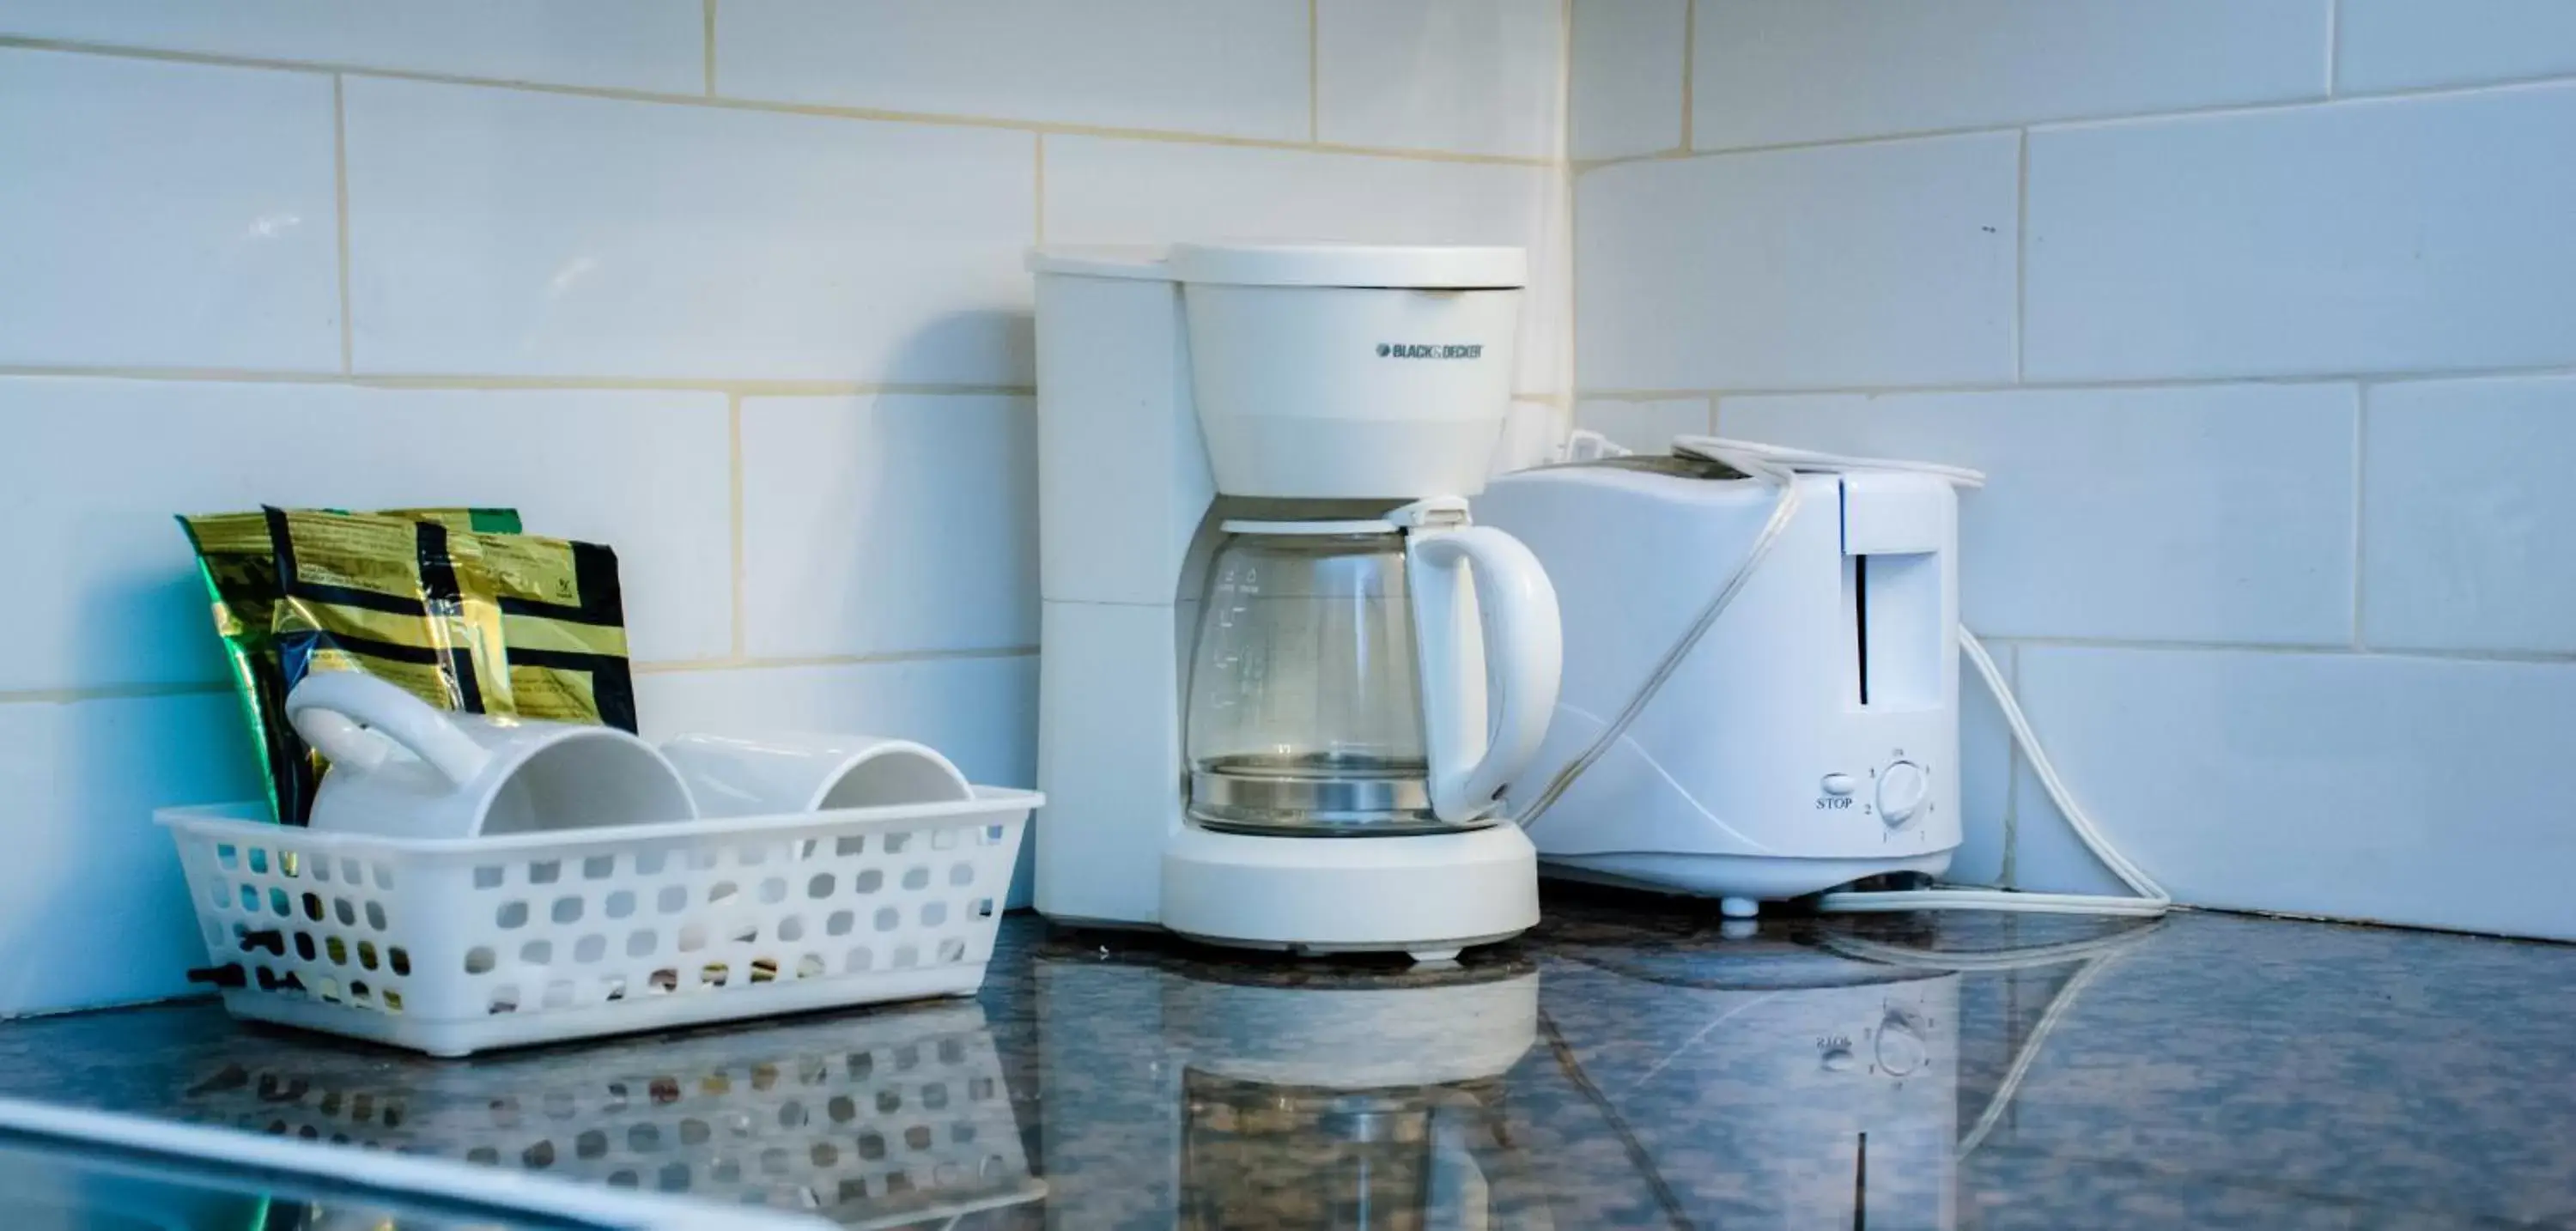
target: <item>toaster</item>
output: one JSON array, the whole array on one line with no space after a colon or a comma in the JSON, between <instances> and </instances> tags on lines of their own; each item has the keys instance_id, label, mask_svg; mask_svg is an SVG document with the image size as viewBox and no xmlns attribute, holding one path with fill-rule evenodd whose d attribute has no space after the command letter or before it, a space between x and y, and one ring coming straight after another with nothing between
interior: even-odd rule
<instances>
[{"instance_id":1,"label":"toaster","mask_svg":"<svg viewBox=\"0 0 2576 1231\"><path fill-rule=\"evenodd\" d=\"M1795 474L1796 506L1740 588L1617 740L1551 798L1541 794L1626 711L1753 549L1781 501L1781 488L1717 462L1688 456L1625 456L1497 476L1473 503L1473 520L1515 536L1536 554L1559 595L1564 645L1561 689L1540 756L1505 801L1539 849L1543 874L1720 897L1727 915L1752 915L1760 901L1800 897L1885 873L1942 874L1960 842L1955 489L1944 477L1897 471Z\"/></svg>"}]
</instances>

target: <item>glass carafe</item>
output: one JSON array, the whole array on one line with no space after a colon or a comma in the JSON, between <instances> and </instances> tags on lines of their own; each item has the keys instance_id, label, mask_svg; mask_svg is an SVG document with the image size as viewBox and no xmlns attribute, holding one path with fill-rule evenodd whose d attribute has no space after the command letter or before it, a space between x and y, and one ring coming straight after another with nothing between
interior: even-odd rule
<instances>
[{"instance_id":1,"label":"glass carafe","mask_svg":"<svg viewBox=\"0 0 2576 1231\"><path fill-rule=\"evenodd\" d=\"M1389 527L1348 533L1242 533L1243 523L1228 523L1234 534L1214 558L1202 613L1188 711L1188 747L1193 771L1192 814L1212 827L1251 830L1363 829L1384 832L1445 828L1430 810L1413 626L1401 535Z\"/></svg>"},{"instance_id":2,"label":"glass carafe","mask_svg":"<svg viewBox=\"0 0 2576 1231\"><path fill-rule=\"evenodd\" d=\"M1554 701L1559 652L1554 594L1524 546L1497 531L1454 524L1410 531L1390 522L1232 522L1211 566L1194 656L1187 720L1191 817L1206 828L1326 836L1436 832L1490 825L1500 785L1534 754ZM1488 666L1468 651L1480 643L1494 679L1495 709L1486 712ZM1460 636L1477 607L1483 608L1484 637ZM1475 603L1462 601L1472 562Z\"/></svg>"}]
</instances>

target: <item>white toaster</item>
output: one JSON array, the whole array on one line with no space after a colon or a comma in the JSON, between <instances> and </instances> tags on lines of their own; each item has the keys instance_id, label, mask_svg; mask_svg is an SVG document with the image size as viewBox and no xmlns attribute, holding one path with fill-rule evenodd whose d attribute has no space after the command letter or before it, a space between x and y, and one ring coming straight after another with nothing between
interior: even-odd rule
<instances>
[{"instance_id":1,"label":"white toaster","mask_svg":"<svg viewBox=\"0 0 2576 1231\"><path fill-rule=\"evenodd\" d=\"M1473 519L1515 536L1537 554L1558 594L1565 638L1561 694L1541 754L1507 802L1507 815L1524 816L1547 874L1724 897L1728 915L1752 914L1756 901L1798 897L1888 872L1943 873L1960 841L1955 489L1940 476L1894 472L1798 475L1799 503L1765 558L1618 741L1535 817L1527 814L1551 779L1599 740L1743 561L1775 509L1780 489L1701 458L1634 456L1525 471L1495 478L1473 505Z\"/></svg>"}]
</instances>

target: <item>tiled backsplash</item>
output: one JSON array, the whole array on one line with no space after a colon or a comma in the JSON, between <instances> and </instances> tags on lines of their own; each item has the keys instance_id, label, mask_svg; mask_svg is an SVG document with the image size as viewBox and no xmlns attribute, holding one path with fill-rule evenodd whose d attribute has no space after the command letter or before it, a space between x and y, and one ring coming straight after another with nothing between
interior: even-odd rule
<instances>
[{"instance_id":1,"label":"tiled backsplash","mask_svg":"<svg viewBox=\"0 0 2576 1231\"><path fill-rule=\"evenodd\" d=\"M187 548L168 515L277 502L367 507L458 502L518 505L532 528L619 547L646 731L798 725L915 735L948 751L977 780L1026 785L1033 775L1036 616L1029 245L1245 237L1528 244L1538 273L1521 365L1528 448L1542 447L1569 389L1561 0L395 0L345 7L291 0L0 0L0 513L10 594L0 657L0 1015L169 996L201 955L155 806L257 793Z\"/></svg>"},{"instance_id":2,"label":"tiled backsplash","mask_svg":"<svg viewBox=\"0 0 2576 1231\"><path fill-rule=\"evenodd\" d=\"M1573 0L1579 421L1637 446L1706 426L1753 439L1977 465L1993 480L1962 503L1964 621L1990 637L2072 787L2115 840L2187 902L2576 938L2576 844L2552 776L2576 717L2576 502L2566 480L2576 415L2576 6L2503 0L1967 0L1933 5L1827 0ZM2066 830L1970 685L1964 877L2039 889L2113 889Z\"/></svg>"},{"instance_id":3,"label":"tiled backsplash","mask_svg":"<svg viewBox=\"0 0 2576 1231\"><path fill-rule=\"evenodd\" d=\"M1527 244L1536 278L1507 453L1534 461L1567 415L1637 448L1697 430L1980 465L1995 478L1963 505L1965 599L2077 789L2117 840L2191 902L2576 937L2555 873L2576 861L2546 769L2576 716L2576 502L2562 479L2576 424L2576 16L2532 0L1963 0L1943 6L1833 0L403 0L329 11L298 0L0 0L0 511L16 593L0 657L1 1015L170 995L196 951L152 806L256 791L186 551L167 514L255 504L514 503L535 527L620 547L647 731L790 724L924 737L988 782L1030 780L1036 678L1028 245L1217 237ZM1970 688L1964 877L2033 888L2105 888Z\"/></svg>"}]
</instances>

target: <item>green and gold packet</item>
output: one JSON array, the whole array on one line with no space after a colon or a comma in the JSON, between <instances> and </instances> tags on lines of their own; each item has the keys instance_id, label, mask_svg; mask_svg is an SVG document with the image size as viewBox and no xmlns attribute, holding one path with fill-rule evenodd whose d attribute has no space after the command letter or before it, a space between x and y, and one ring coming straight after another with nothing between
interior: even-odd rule
<instances>
[{"instance_id":1,"label":"green and gold packet","mask_svg":"<svg viewBox=\"0 0 2576 1231\"><path fill-rule=\"evenodd\" d=\"M273 630L279 588L276 556L265 511L177 517L195 550L216 628L224 646L244 716L251 729L274 815L289 824L302 824L321 769L320 759L296 737L284 718L283 703L288 687ZM439 525L451 533L514 533L521 523L514 509L456 509L393 510L380 516Z\"/></svg>"},{"instance_id":2,"label":"green and gold packet","mask_svg":"<svg viewBox=\"0 0 2576 1231\"><path fill-rule=\"evenodd\" d=\"M264 509L279 585L270 628L281 657L283 684L290 690L312 671L362 670L392 682L442 710L503 715L519 713L510 691L499 606L490 580L482 574L477 536L433 522L390 516Z\"/></svg>"},{"instance_id":3,"label":"green and gold packet","mask_svg":"<svg viewBox=\"0 0 2576 1231\"><path fill-rule=\"evenodd\" d=\"M637 719L615 554L606 546L534 535L453 530L443 524L361 516L274 512L268 517L279 564L282 596L273 620L287 688L313 670L361 669L386 677L441 708L637 729Z\"/></svg>"},{"instance_id":4,"label":"green and gold packet","mask_svg":"<svg viewBox=\"0 0 2576 1231\"><path fill-rule=\"evenodd\" d=\"M604 545L513 533L466 534L479 554L479 576L489 579L501 614L509 686L518 713L531 718L604 724L634 733L638 726L622 608L622 592L615 553Z\"/></svg>"}]
</instances>

